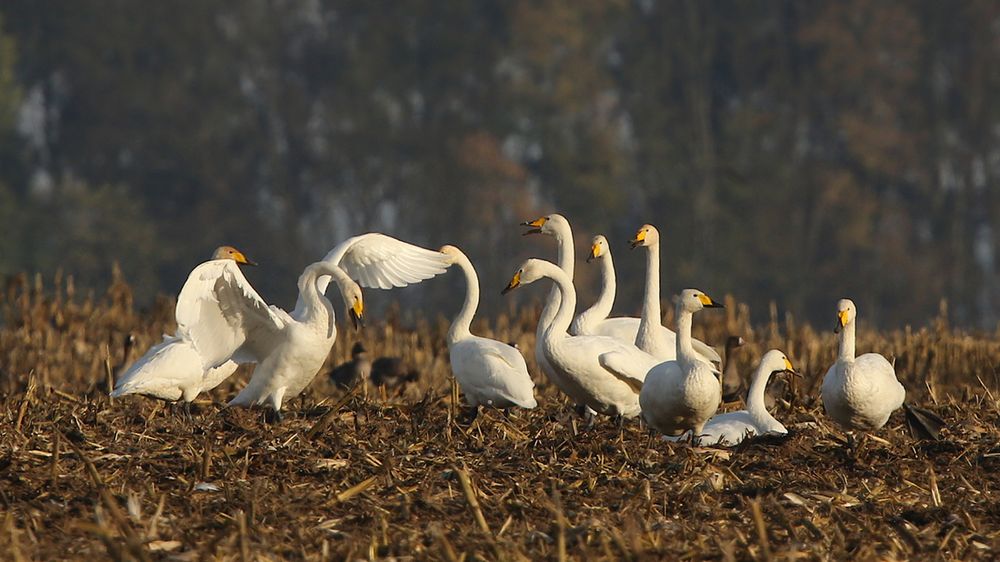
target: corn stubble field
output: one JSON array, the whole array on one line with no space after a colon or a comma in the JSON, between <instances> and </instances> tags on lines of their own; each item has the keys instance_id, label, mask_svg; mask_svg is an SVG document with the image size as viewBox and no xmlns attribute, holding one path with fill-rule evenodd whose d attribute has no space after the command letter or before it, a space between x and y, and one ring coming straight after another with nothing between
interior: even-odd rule
<instances>
[{"instance_id":1,"label":"corn stubble field","mask_svg":"<svg viewBox=\"0 0 1000 562\"><path fill-rule=\"evenodd\" d=\"M268 425L260 412L221 407L248 378L244 371L196 403L192 421L164 403L140 397L108 401L108 374L124 366L122 341L130 332L138 340L129 362L172 328L172 301L164 298L144 314L134 310L128 285L117 280L102 297L77 295L65 279L47 283L22 276L9 278L3 297L0 465L0 556L9 559L175 559L179 560L370 559L514 560L563 559L991 559L1000 549L1000 449L997 390L1000 349L993 334L973 336L949 328L944 314L925 329L859 334L858 350L891 354L911 400L933 408L951 424L940 442L913 442L898 412L885 428L847 449L844 434L826 419L817 397L820 380L835 354L834 337L773 313L770 324L750 327L748 310L729 299L726 313L700 315L694 334L718 346L730 332L744 335L750 343L738 359L744 373L770 347L782 348L805 376L787 386L775 413L792 432L787 439L756 440L729 451L666 443L636 423L600 419L589 429L561 396L538 375L538 410L485 413L470 426L460 425L443 338L448 322L435 319L410 330L376 319L359 335L342 328L328 367L345 360L356 337L377 355L400 355L421 369L421 379L393 395L367 387L341 393L321 374L301 399L289 402L284 422ZM479 332L533 350L535 309L479 325Z\"/></svg>"}]
</instances>

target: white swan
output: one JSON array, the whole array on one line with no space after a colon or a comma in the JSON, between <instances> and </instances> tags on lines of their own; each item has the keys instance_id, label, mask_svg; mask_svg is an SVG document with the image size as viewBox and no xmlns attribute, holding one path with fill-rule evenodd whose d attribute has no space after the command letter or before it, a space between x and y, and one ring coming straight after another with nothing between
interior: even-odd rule
<instances>
[{"instance_id":1,"label":"white swan","mask_svg":"<svg viewBox=\"0 0 1000 562\"><path fill-rule=\"evenodd\" d=\"M706 308L721 308L722 306L700 290L685 288L677 298L676 311L678 332L676 340L676 359L658 364L647 373L639 399L644 420L653 428L667 435L680 435L689 430L696 436L702 435L704 426L708 419L716 413L721 402L721 385L714 368L695 352L691 335L693 313Z\"/></svg>"},{"instance_id":2,"label":"white swan","mask_svg":"<svg viewBox=\"0 0 1000 562\"><path fill-rule=\"evenodd\" d=\"M205 368L204 361L191 340L179 332L178 335L164 335L163 341L151 348L119 377L111 394L112 398L132 394L139 394L170 401L183 400L186 408L201 392L213 389L232 374L239 365L233 361L226 361L216 367ZM216 261L226 262L238 269L236 264L257 265L232 246L221 246L215 250L209 263ZM181 291L182 295L191 290L186 282ZM202 263L195 271L204 266Z\"/></svg>"},{"instance_id":3,"label":"white swan","mask_svg":"<svg viewBox=\"0 0 1000 562\"><path fill-rule=\"evenodd\" d=\"M578 315L570 327L570 333L574 335L600 335L612 337L631 343L635 342L640 322L640 318L628 317L608 318L613 306L616 294L616 277L612 257L607 239L602 235L598 235L593 238L591 249L587 258L588 263L594 260L598 260L601 270L601 289L597 301L589 308Z\"/></svg>"},{"instance_id":4,"label":"white swan","mask_svg":"<svg viewBox=\"0 0 1000 562\"><path fill-rule=\"evenodd\" d=\"M660 305L660 265L659 234L657 229L651 225L645 224L638 229L634 239L630 241L633 249L641 246L647 248L647 275L641 319L635 342L636 346L661 360L671 360L677 358L677 334L662 325ZM716 350L700 341L693 338L692 343L694 351L708 364L721 363L721 358Z\"/></svg>"},{"instance_id":5,"label":"white swan","mask_svg":"<svg viewBox=\"0 0 1000 562\"><path fill-rule=\"evenodd\" d=\"M607 336L570 336L567 332L571 322L576 300L575 290L568 275L554 264L543 260L529 259L523 263L503 292L506 293L520 286L529 284L542 278L550 278L560 292L560 304L556 314L542 338L542 350L551 367L556 370L566 386L565 392L579 404L584 404L598 413L612 416L635 417L640 411L638 397L647 370L657 360L632 345ZM605 365L601 356L614 351L617 359L613 365Z\"/></svg>"},{"instance_id":6,"label":"white swan","mask_svg":"<svg viewBox=\"0 0 1000 562\"><path fill-rule=\"evenodd\" d=\"M821 396L825 410L831 418L846 429L875 430L883 426L894 411L902 406L905 399L905 389L897 380L893 366L880 354L868 353L855 358L856 319L857 313L855 304L849 299L841 299L837 305L837 324L835 330L839 335L839 351L837 360L829 369L824 377L821 389Z\"/></svg>"},{"instance_id":7,"label":"white swan","mask_svg":"<svg viewBox=\"0 0 1000 562\"><path fill-rule=\"evenodd\" d=\"M487 405L502 409L514 406L530 409L538 406L533 393L534 385L523 357L517 349L505 343L471 334L471 323L479 303L480 295L479 280L473 265L466 255L454 246L447 245L438 250L462 270L466 281L466 295L462 308L454 319L447 335L447 343L453 373L473 410L473 417L478 412L478 405Z\"/></svg>"},{"instance_id":8,"label":"white swan","mask_svg":"<svg viewBox=\"0 0 1000 562\"><path fill-rule=\"evenodd\" d=\"M234 265L220 264L191 274L198 288L178 301L178 321L180 330L189 336L208 368L231 358L238 361L249 360L258 363L248 384L228 405L234 406L269 405L279 416L283 401L298 395L312 381L324 362L336 337L334 308L322 293L332 278L339 286L349 313L357 322L364 312L361 291L353 277L366 286L379 287L401 286L426 279L445 270L446 264L443 255L376 233L350 238L336 247L324 260L307 266L298 280L299 300L292 314L264 302Z\"/></svg>"},{"instance_id":9,"label":"white swan","mask_svg":"<svg viewBox=\"0 0 1000 562\"><path fill-rule=\"evenodd\" d=\"M561 214L550 214L531 221L524 222L520 225L533 227L523 233L524 236L535 234L544 234L554 237L557 243L557 261L558 265L568 277L571 284L574 274L574 245L572 231L568 221ZM559 309L561 301L560 292L557 287L553 287L549 293L539 317L536 332L535 358L540 368L549 380L563 393L569 395L572 385L568 382L563 380L560 373L552 367L545 355L543 343L545 333L555 317Z\"/></svg>"},{"instance_id":10,"label":"white swan","mask_svg":"<svg viewBox=\"0 0 1000 562\"><path fill-rule=\"evenodd\" d=\"M747 409L715 415L705 425L701 433L700 442L707 445L717 445L731 448L750 436L770 434L781 435L787 434L787 429L767 411L764 399L766 385L772 373L782 371L793 371L792 365L783 352L776 350L770 350L762 358L758 367L752 376L747 401ZM667 440L680 441L685 436L664 436Z\"/></svg>"}]
</instances>

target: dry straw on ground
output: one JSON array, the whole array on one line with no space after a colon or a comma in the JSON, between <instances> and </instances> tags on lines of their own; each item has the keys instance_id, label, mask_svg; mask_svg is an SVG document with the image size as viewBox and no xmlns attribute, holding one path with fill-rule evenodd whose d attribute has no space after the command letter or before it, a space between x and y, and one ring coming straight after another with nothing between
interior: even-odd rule
<instances>
[{"instance_id":1,"label":"dry straw on ground","mask_svg":"<svg viewBox=\"0 0 1000 562\"><path fill-rule=\"evenodd\" d=\"M244 372L199 402L191 422L163 404L137 396L111 402L107 397L109 377L125 363L122 340L134 333L139 354L172 327L170 303L165 300L143 315L133 311L129 288L119 280L102 299L74 294L71 281L58 279L46 290L40 279L10 278L3 299L0 459L0 553L13 560L94 559L260 560L277 559L689 559L990 559L1000 550L1000 444L996 369L1000 355L994 336L972 336L950 329L942 319L929 329L861 334L858 348L892 354L910 397L938 411L952 425L941 442L914 442L904 434L900 415L850 452L844 445L844 435L825 418L816 397L821 376L835 355L833 336L773 315L769 325L750 328L747 309L729 301L728 315L698 319L699 335L717 344L729 333L741 333L752 343L740 359L743 370L768 347L783 348L806 376L788 389L776 413L793 432L788 439L754 441L729 452L664 443L632 421L621 428L605 419L586 429L563 398L539 379L537 411L485 414L469 428L457 424L443 338L446 323L436 320L409 330L379 321L359 336L375 353L402 355L424 371L421 381L392 396L366 387L344 395L319 378L280 425L266 424L258 411L224 410L221 405L247 377ZM533 350L533 310L478 328ZM355 333L339 339L330 364L345 359Z\"/></svg>"}]
</instances>

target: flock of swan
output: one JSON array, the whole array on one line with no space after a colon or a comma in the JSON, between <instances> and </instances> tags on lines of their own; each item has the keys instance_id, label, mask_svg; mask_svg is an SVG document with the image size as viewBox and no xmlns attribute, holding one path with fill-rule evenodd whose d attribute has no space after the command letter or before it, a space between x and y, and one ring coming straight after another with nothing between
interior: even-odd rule
<instances>
[{"instance_id":1,"label":"flock of swan","mask_svg":"<svg viewBox=\"0 0 1000 562\"><path fill-rule=\"evenodd\" d=\"M232 374L240 364L256 364L249 382L228 404L232 406L268 406L280 421L282 403L300 394L320 371L337 336L334 307L324 294L331 280L338 286L347 314L357 326L365 315L362 288L391 289L425 281L455 266L465 275L465 299L446 336L452 372L475 416L480 407L535 409L534 383L521 352L507 343L471 334L471 324L480 300L479 280L472 262L458 247L447 245L435 252L379 233L368 233L345 240L319 261L307 266L298 279L299 297L292 313L266 303L243 276L240 265L256 265L237 249L225 245L192 271L178 295L175 313L177 329L128 368L117 381L111 395L140 394L188 405L202 392L211 390ZM560 214L551 214L526 223L527 233L553 236L557 245L557 262L531 258L519 265L503 294L544 279L553 284L537 324L535 358L546 377L584 412L622 418L640 418L667 439L730 447L753 435L787 434L786 428L766 410L764 389L771 374L795 371L786 355L777 349L764 353L751 379L744 410L720 414L724 380L728 394L743 384L717 369L722 360L716 350L690 335L694 313L723 306L699 289L685 289L676 296L676 333L662 325L660 307L659 232L649 223L639 228L630 246L646 249L647 273L641 317L609 317L616 293L615 270L607 238L594 236L586 261L599 261L602 287L596 303L577 315L574 282L575 251L570 223ZM893 412L903 406L912 432L920 438L936 438L943 422L930 411L904 403L905 392L888 360L876 353L855 356L857 309L853 302L845 298L836 304L839 355L824 377L820 395L827 415L848 431L881 429Z\"/></svg>"}]
</instances>

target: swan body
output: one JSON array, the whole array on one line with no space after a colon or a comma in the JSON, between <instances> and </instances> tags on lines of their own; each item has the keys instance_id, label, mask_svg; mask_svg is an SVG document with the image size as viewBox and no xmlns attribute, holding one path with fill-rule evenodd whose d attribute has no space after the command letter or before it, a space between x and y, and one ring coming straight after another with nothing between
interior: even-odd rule
<instances>
[{"instance_id":1,"label":"swan body","mask_svg":"<svg viewBox=\"0 0 1000 562\"><path fill-rule=\"evenodd\" d=\"M578 315L574 320L569 331L571 335L599 335L613 337L631 343L635 342L640 323L640 318L624 317L608 318L614 303L616 292L616 277L612 257L607 239L602 235L598 235L593 238L590 252L586 261L598 260L601 270L601 289L597 301L589 308Z\"/></svg>"},{"instance_id":2,"label":"swan body","mask_svg":"<svg viewBox=\"0 0 1000 562\"><path fill-rule=\"evenodd\" d=\"M201 392L213 389L231 375L239 365L230 359L215 366L206 366L206 361L199 353L191 339L179 330L178 335L164 335L163 341L151 348L119 377L111 394L112 398L132 394L140 394L169 401L182 400L186 403L192 402ZM210 261L198 266L195 271L207 267L215 267L214 261L239 270L237 264L256 265L241 252L230 246L222 246L215 250ZM192 290L186 283L181 290L181 296Z\"/></svg>"},{"instance_id":3,"label":"swan body","mask_svg":"<svg viewBox=\"0 0 1000 562\"><path fill-rule=\"evenodd\" d=\"M505 343L471 334L471 323L479 303L480 293L478 277L472 264L466 255L454 246L444 246L439 251L461 269L466 279L466 297L461 309L453 321L447 336L447 341L452 370L471 406L487 405L502 409L514 406L530 409L538 406L533 392L534 386L524 358L517 349Z\"/></svg>"},{"instance_id":4,"label":"swan body","mask_svg":"<svg viewBox=\"0 0 1000 562\"><path fill-rule=\"evenodd\" d=\"M782 435L787 434L787 428L767 411L764 398L767 382L773 372L794 369L785 354L778 350L771 350L765 354L753 375L747 400L747 409L715 415L705 425L700 435L700 442L707 445L717 445L725 447L733 447L749 437L768 434ZM665 436L666 439L677 441L681 440L682 436Z\"/></svg>"},{"instance_id":5,"label":"swan body","mask_svg":"<svg viewBox=\"0 0 1000 562\"><path fill-rule=\"evenodd\" d=\"M829 369L824 377L821 389L821 396L826 414L847 430L875 430L884 426L891 414L902 406L905 399L905 389L897 380L893 366L881 354L869 353L855 357L856 321L857 313L855 304L849 298L838 301L837 325L836 330L840 335L838 359Z\"/></svg>"},{"instance_id":6,"label":"swan body","mask_svg":"<svg viewBox=\"0 0 1000 562\"><path fill-rule=\"evenodd\" d=\"M567 333L576 303L576 296L570 277L560 268L545 260L529 259L523 263L503 293L544 278L552 279L560 293L560 304L555 316L543 335L542 348L545 358L561 379L569 396L579 404L584 404L598 413L612 416L635 417L640 411L638 396L647 371L657 360L632 345L611 337L586 335L573 337ZM605 354L612 354L612 361L605 361Z\"/></svg>"},{"instance_id":7,"label":"swan body","mask_svg":"<svg viewBox=\"0 0 1000 562\"><path fill-rule=\"evenodd\" d=\"M641 318L636 337L635 344L641 349L663 361L676 359L677 355L677 334L662 325L660 306L660 269L659 234L657 229L651 225L645 224L639 228L634 239L630 242L633 248L642 246L647 248L647 274ZM713 348L698 340L692 338L691 343L696 354L710 366L714 363L721 363L721 357Z\"/></svg>"},{"instance_id":8,"label":"swan body","mask_svg":"<svg viewBox=\"0 0 1000 562\"><path fill-rule=\"evenodd\" d=\"M667 435L680 435L689 430L696 436L702 434L705 423L717 410L721 401L721 385L714 368L695 352L692 344L691 329L693 313L706 308L721 308L722 306L703 292L695 289L685 289L678 297L676 305L678 332L676 342L676 360L662 362L648 371L639 399L643 417L651 427Z\"/></svg>"}]
</instances>

